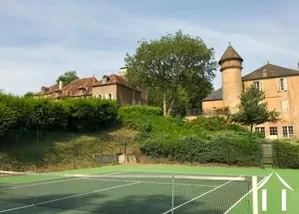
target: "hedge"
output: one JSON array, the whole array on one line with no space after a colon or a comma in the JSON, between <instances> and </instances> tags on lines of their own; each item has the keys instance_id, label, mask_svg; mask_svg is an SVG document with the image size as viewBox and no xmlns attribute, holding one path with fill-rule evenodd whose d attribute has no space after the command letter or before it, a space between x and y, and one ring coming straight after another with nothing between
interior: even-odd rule
<instances>
[{"instance_id":1,"label":"hedge","mask_svg":"<svg viewBox=\"0 0 299 214\"><path fill-rule=\"evenodd\" d=\"M118 113L120 118L124 117L128 115L136 114L143 115L162 116L163 114L163 112L161 108L157 107L148 106L136 105L131 106L127 105L128 106L123 106L119 109Z\"/></svg>"},{"instance_id":2,"label":"hedge","mask_svg":"<svg viewBox=\"0 0 299 214\"><path fill-rule=\"evenodd\" d=\"M157 137L147 139L141 146L141 151L143 154L152 158L165 158L171 161L179 162L202 163L215 163L230 164L242 166L255 166L259 165L261 157L261 151L260 140L257 136L253 135L242 134L230 131L226 131L222 132L217 132L208 136L207 138L203 138L200 136L195 135L191 136L184 136L180 137L176 140L169 140Z\"/></svg>"},{"instance_id":3,"label":"hedge","mask_svg":"<svg viewBox=\"0 0 299 214\"><path fill-rule=\"evenodd\" d=\"M272 143L273 155L273 161L274 167L282 168L299 169L299 144L295 142L285 141L281 141L277 140Z\"/></svg>"},{"instance_id":4,"label":"hedge","mask_svg":"<svg viewBox=\"0 0 299 214\"><path fill-rule=\"evenodd\" d=\"M92 98L78 99L70 99L54 100L42 98L20 97L0 94L0 111L1 115L0 120L0 126L1 130L0 135L4 136L6 132L10 129L40 130L45 131L71 131L75 132L80 131L95 131L105 129L115 123L117 119L118 107L118 103L111 100L104 100Z\"/></svg>"}]
</instances>

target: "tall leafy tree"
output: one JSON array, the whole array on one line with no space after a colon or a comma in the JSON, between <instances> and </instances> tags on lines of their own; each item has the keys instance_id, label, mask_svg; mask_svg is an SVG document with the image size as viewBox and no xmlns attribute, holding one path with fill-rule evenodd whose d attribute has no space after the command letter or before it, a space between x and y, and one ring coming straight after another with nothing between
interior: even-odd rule
<instances>
[{"instance_id":1,"label":"tall leafy tree","mask_svg":"<svg viewBox=\"0 0 299 214\"><path fill-rule=\"evenodd\" d=\"M273 122L279 120L279 114L280 113L275 110L269 111L267 108L267 103L263 100L265 100L265 95L264 91L260 90L253 85L252 85L244 91L241 95L240 99L240 103L238 107L239 111L231 116L232 121L250 127L251 133L253 130L253 126L261 124L267 122Z\"/></svg>"},{"instance_id":2,"label":"tall leafy tree","mask_svg":"<svg viewBox=\"0 0 299 214\"><path fill-rule=\"evenodd\" d=\"M3 136L6 132L10 128L15 124L17 119L16 116L16 112L11 109L7 106L6 107L5 103L0 102L0 136Z\"/></svg>"},{"instance_id":3,"label":"tall leafy tree","mask_svg":"<svg viewBox=\"0 0 299 214\"><path fill-rule=\"evenodd\" d=\"M73 81L77 79L79 79L79 78L76 71L70 71L66 72L62 75L59 76L57 80L56 81L58 85L61 80L65 86L66 85L67 85Z\"/></svg>"},{"instance_id":4,"label":"tall leafy tree","mask_svg":"<svg viewBox=\"0 0 299 214\"><path fill-rule=\"evenodd\" d=\"M35 94L34 93L30 91L26 93L25 92L24 97L31 97Z\"/></svg>"},{"instance_id":5,"label":"tall leafy tree","mask_svg":"<svg viewBox=\"0 0 299 214\"><path fill-rule=\"evenodd\" d=\"M183 88L186 93L191 96L189 102L199 102L195 99L199 99L204 97L212 90L212 86L211 82L215 76L214 72L218 66L214 58L214 50L206 46L202 39L198 37L194 38L187 34L183 34L181 30L173 34L168 34L158 39L147 41L143 40L138 43L140 43L134 54L127 54L125 60L127 68L127 80L133 85L140 85L147 88L151 88L157 95L161 92L162 96L161 99L163 103L163 111L165 116L167 112L167 106L171 108L172 104ZM156 103L158 101L154 99Z\"/></svg>"}]
</instances>

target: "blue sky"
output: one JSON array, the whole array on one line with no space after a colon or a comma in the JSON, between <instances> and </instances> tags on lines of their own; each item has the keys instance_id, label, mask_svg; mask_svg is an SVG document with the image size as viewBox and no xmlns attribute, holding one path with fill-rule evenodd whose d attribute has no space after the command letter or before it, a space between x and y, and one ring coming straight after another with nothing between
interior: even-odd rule
<instances>
[{"instance_id":1,"label":"blue sky","mask_svg":"<svg viewBox=\"0 0 299 214\"><path fill-rule=\"evenodd\" d=\"M80 77L92 76L94 72L99 79L105 74L117 73L124 64L124 57L127 52L132 53L137 47L137 41L143 38L150 40L181 29L185 33L202 38L208 46L215 48L215 57L218 61L230 41L232 45L244 59L243 68L243 75L248 73L264 65L269 59L270 63L298 70L299 50L299 0L281 1L277 0L265 1L244 1L228 0L224 1L206 0L153 0L149 1L135 0L50 0L1 0L0 7L0 89L17 94L23 94L29 91L39 91L40 87L52 85L58 76L68 70L76 70ZM221 85L221 74L218 70L214 83L216 89Z\"/></svg>"}]
</instances>

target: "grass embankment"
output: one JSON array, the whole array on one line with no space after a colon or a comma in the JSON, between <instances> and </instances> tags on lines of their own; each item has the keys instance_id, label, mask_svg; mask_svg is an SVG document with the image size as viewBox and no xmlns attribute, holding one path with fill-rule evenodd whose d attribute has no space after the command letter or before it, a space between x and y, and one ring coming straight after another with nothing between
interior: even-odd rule
<instances>
[{"instance_id":1,"label":"grass embankment","mask_svg":"<svg viewBox=\"0 0 299 214\"><path fill-rule=\"evenodd\" d=\"M39 133L39 137L37 137L37 132L32 132L21 135L23 136L14 135L14 139L10 138L10 140L19 141L12 146L0 149L0 169L4 170L23 171L59 171L77 168L94 167L101 166L95 159L94 155L99 154L120 153L124 153L125 149L125 143L127 143L127 152L132 153L137 145L135 142L138 136L137 132L123 128L114 130L106 131L95 133L76 134L63 132L51 132Z\"/></svg>"}]
</instances>

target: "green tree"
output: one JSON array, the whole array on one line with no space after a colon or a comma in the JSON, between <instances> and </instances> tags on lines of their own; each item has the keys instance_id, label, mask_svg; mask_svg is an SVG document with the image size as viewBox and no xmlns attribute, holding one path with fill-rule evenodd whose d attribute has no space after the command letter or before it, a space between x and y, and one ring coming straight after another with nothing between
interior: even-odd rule
<instances>
[{"instance_id":1,"label":"green tree","mask_svg":"<svg viewBox=\"0 0 299 214\"><path fill-rule=\"evenodd\" d=\"M62 76L61 74L56 81L56 82L58 85L61 80L63 84L66 85L67 85L73 81L80 78L77 76L77 72L75 71L67 71L69 72L65 72Z\"/></svg>"},{"instance_id":2,"label":"green tree","mask_svg":"<svg viewBox=\"0 0 299 214\"><path fill-rule=\"evenodd\" d=\"M26 93L25 92L24 97L32 97L33 96L33 92L30 91Z\"/></svg>"},{"instance_id":3,"label":"green tree","mask_svg":"<svg viewBox=\"0 0 299 214\"><path fill-rule=\"evenodd\" d=\"M279 113L274 109L273 111L269 111L267 108L267 104L268 103L264 102L265 96L265 95L264 91L260 90L253 85L252 85L242 93L240 98L239 111L231 116L232 121L250 127L251 133L253 130L253 126L261 124L267 122L273 122L279 120Z\"/></svg>"},{"instance_id":4,"label":"green tree","mask_svg":"<svg viewBox=\"0 0 299 214\"><path fill-rule=\"evenodd\" d=\"M3 103L0 103L0 136L3 136L6 132L8 130L14 125L17 119L16 116L16 112L12 110Z\"/></svg>"},{"instance_id":5,"label":"green tree","mask_svg":"<svg viewBox=\"0 0 299 214\"><path fill-rule=\"evenodd\" d=\"M217 67L217 63L214 59L214 50L206 46L202 39L197 37L193 38L187 34L183 34L181 30L173 34L168 34L159 39L148 41L142 40L135 53L131 55L127 54L125 60L127 68L127 78L130 84L135 85L140 85L147 88L154 88L156 94L160 94L155 90L159 90L162 95L162 101L164 116L167 113L167 101L171 103L168 106L169 108L177 96L180 86L190 95L204 92L205 94L200 96L203 97L207 95L207 90L203 89L208 88L212 89L211 82L215 76L214 71ZM196 87L201 88L194 92ZM191 83L193 87L190 86Z\"/></svg>"}]
</instances>

